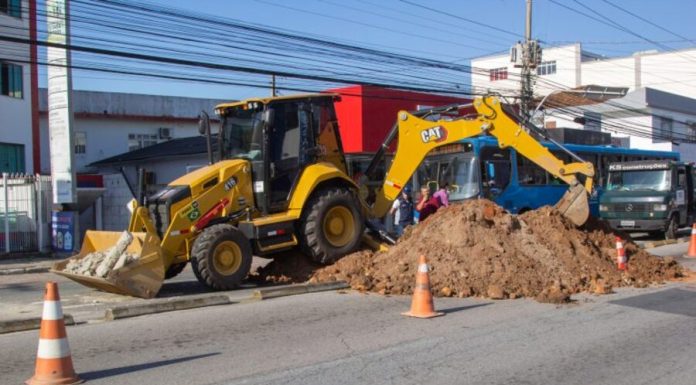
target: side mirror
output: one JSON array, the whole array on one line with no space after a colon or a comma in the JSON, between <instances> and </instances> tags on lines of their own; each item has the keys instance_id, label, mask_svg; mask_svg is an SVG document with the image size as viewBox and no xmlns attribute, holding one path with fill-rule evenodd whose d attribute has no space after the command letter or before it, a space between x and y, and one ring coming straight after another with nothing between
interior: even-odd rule
<instances>
[{"instance_id":1,"label":"side mirror","mask_svg":"<svg viewBox=\"0 0 696 385\"><path fill-rule=\"evenodd\" d=\"M206 111L202 111L199 115L198 126L198 130L201 136L202 135L207 135L210 131L210 121L209 116Z\"/></svg>"},{"instance_id":2,"label":"side mirror","mask_svg":"<svg viewBox=\"0 0 696 385\"><path fill-rule=\"evenodd\" d=\"M273 126L274 122L274 111L272 108L268 108L263 111L263 113L262 118L266 125L269 127Z\"/></svg>"}]
</instances>

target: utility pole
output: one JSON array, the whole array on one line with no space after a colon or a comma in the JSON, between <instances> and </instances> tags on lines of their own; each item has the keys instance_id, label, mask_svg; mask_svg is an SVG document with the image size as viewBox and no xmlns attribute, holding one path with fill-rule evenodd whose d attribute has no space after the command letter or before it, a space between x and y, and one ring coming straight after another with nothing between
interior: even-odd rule
<instances>
[{"instance_id":1,"label":"utility pole","mask_svg":"<svg viewBox=\"0 0 696 385\"><path fill-rule=\"evenodd\" d=\"M515 67L521 68L520 110L521 116L527 119L531 118L529 115L533 98L533 72L541 61L541 50L538 41L532 39L532 0L526 0L526 11L525 38L524 42L518 43L511 52L511 59Z\"/></svg>"},{"instance_id":2,"label":"utility pole","mask_svg":"<svg viewBox=\"0 0 696 385\"><path fill-rule=\"evenodd\" d=\"M276 83L276 75L274 74L272 74L271 89L272 87L272 95L273 97L277 96Z\"/></svg>"}]
</instances>

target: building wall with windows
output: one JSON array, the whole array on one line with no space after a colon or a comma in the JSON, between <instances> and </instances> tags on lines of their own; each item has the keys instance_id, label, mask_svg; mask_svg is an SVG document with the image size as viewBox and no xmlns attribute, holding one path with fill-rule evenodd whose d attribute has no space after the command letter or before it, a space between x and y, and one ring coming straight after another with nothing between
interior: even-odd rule
<instances>
[{"instance_id":1,"label":"building wall with windows","mask_svg":"<svg viewBox=\"0 0 696 385\"><path fill-rule=\"evenodd\" d=\"M559 87L573 88L581 84L578 64L583 60L580 44L576 44L554 48L544 49L542 63L536 70L541 80L536 82L535 91L543 94ZM498 91L504 95L519 94L521 68L515 68L508 53L503 54L478 58L471 61L472 69L472 84L475 92L484 92L488 90Z\"/></svg>"},{"instance_id":2,"label":"building wall with windows","mask_svg":"<svg viewBox=\"0 0 696 385\"><path fill-rule=\"evenodd\" d=\"M582 50L580 43L557 47L544 47L542 57L542 64L537 70L537 78L535 86L535 95L542 96L558 89L578 87L584 85L596 85L616 87L627 87L630 91L647 87L696 99L696 73L693 69L696 58L696 48L685 49L671 52L642 51L627 57L608 58ZM478 91L488 89L501 91L507 89L520 90L520 69L513 66L508 53L472 59L472 86ZM506 68L508 75L506 79L500 79L491 75ZM555 71L547 71L550 63L555 63Z\"/></svg>"},{"instance_id":3,"label":"building wall with windows","mask_svg":"<svg viewBox=\"0 0 696 385\"><path fill-rule=\"evenodd\" d=\"M94 171L87 166L92 163L119 154L177 138L198 136L198 115L202 109L214 118L214 106L225 101L219 100L165 96L87 91L73 91L72 98L73 102L74 124L73 131L74 147L73 152L76 172L81 173ZM40 95L41 171L50 173L49 135L46 108L46 90L41 88Z\"/></svg>"},{"instance_id":4,"label":"building wall with windows","mask_svg":"<svg viewBox=\"0 0 696 385\"><path fill-rule=\"evenodd\" d=\"M5 42L0 43L0 172L33 172L32 151L32 115L30 75L31 67L28 63L30 59L30 46L25 44ZM0 0L0 35L28 39L30 25L28 8L30 0Z\"/></svg>"},{"instance_id":5,"label":"building wall with windows","mask_svg":"<svg viewBox=\"0 0 696 385\"><path fill-rule=\"evenodd\" d=\"M696 139L696 73L693 69L696 62L696 48L687 49L665 53L653 51L639 52L627 57L615 58L606 58L583 51L580 43L561 47L545 48L542 57L542 65L538 68L534 91L536 97L542 97L555 90L591 85L628 88L629 94L623 99L615 99L597 107L585 106L575 109L576 114L587 115L588 111L599 118L601 130L611 132L618 127L638 129L643 131L642 136L625 133L613 133L620 142L634 148L677 151L687 160L696 160L696 144L678 143L686 138ZM513 67L508 54L472 59L472 85L477 92L488 89L509 95L508 90L514 90L513 94L519 95L519 69ZM547 111L544 123L546 127L559 127L597 129L595 121L584 125L574 122L571 116L562 112ZM643 136L668 130L669 126L662 117L672 117L673 141L655 140ZM641 113L629 113L616 106L627 103ZM501 68L507 68L509 78L498 81L497 76ZM555 63L554 69L549 63Z\"/></svg>"}]
</instances>

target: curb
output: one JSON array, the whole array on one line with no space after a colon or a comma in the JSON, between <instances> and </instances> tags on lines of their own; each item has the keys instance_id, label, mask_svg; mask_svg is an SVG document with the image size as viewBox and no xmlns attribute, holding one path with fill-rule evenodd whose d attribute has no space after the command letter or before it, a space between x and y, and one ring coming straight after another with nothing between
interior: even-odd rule
<instances>
[{"instance_id":1,"label":"curb","mask_svg":"<svg viewBox=\"0 0 696 385\"><path fill-rule=\"evenodd\" d=\"M645 249L658 247L667 245L685 243L689 241L689 237L682 237L677 239L667 240L649 241L645 242L643 248Z\"/></svg>"},{"instance_id":2,"label":"curb","mask_svg":"<svg viewBox=\"0 0 696 385\"><path fill-rule=\"evenodd\" d=\"M337 281L336 282L309 284L301 284L275 288L270 288L255 290L253 293L253 298L261 300L303 294L334 290L345 289L350 287L346 281Z\"/></svg>"},{"instance_id":3,"label":"curb","mask_svg":"<svg viewBox=\"0 0 696 385\"><path fill-rule=\"evenodd\" d=\"M41 317L36 318L14 319L10 320L0 321L0 334L10 333L15 332L22 331L39 329L41 324ZM64 321L66 326L71 325L76 325L72 316L68 314L64 314Z\"/></svg>"},{"instance_id":4,"label":"curb","mask_svg":"<svg viewBox=\"0 0 696 385\"><path fill-rule=\"evenodd\" d=\"M5 275L27 274L32 273L41 273L48 272L51 268L47 266L45 267L39 266L33 266L29 267L19 268L14 268L0 269L0 276Z\"/></svg>"},{"instance_id":5,"label":"curb","mask_svg":"<svg viewBox=\"0 0 696 385\"><path fill-rule=\"evenodd\" d=\"M294 295L306 294L327 291L345 289L350 287L346 281L335 281L337 282L322 283L300 284L254 290L249 296L235 296L234 291L226 294L210 293L183 298L172 298L152 299L147 302L128 305L110 307L105 310L103 320L108 321L145 315L212 306L235 304ZM36 329L40 328L41 318L28 318L0 321L0 334ZM65 314L65 325L76 325L71 315Z\"/></svg>"},{"instance_id":6,"label":"curb","mask_svg":"<svg viewBox=\"0 0 696 385\"><path fill-rule=\"evenodd\" d=\"M211 306L224 305L234 303L229 296L217 294L215 295L206 295L194 297L166 299L162 300L153 300L157 302L149 302L140 304L112 307L106 309L104 319L108 321L119 319L179 310L183 310L188 309Z\"/></svg>"}]
</instances>

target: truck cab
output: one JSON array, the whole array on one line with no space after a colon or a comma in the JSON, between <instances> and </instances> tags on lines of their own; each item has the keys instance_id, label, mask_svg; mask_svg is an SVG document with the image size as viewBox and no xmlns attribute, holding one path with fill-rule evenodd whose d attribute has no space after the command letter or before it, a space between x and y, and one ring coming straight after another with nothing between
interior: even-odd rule
<instances>
[{"instance_id":1,"label":"truck cab","mask_svg":"<svg viewBox=\"0 0 696 385\"><path fill-rule=\"evenodd\" d=\"M610 164L606 189L601 198L599 208L600 218L607 220L612 228L629 232L645 232L663 235L668 239L676 239L678 228L692 224L696 213L695 190L696 169L693 164L669 160L613 163Z\"/></svg>"}]
</instances>

